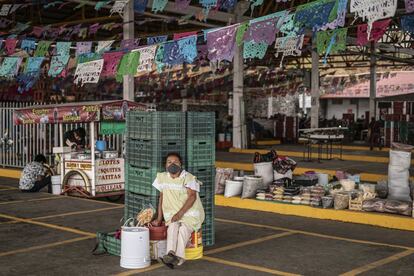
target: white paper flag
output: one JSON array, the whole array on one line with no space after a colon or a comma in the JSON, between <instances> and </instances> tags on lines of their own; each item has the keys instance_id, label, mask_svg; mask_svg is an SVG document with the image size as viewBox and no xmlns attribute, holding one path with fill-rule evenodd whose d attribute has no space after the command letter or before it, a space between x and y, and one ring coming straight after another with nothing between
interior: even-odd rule
<instances>
[{"instance_id":1,"label":"white paper flag","mask_svg":"<svg viewBox=\"0 0 414 276\"><path fill-rule=\"evenodd\" d=\"M3 4L0 10L0 16L6 16L9 14L11 7L12 9L13 4Z\"/></svg>"},{"instance_id":2,"label":"white paper flag","mask_svg":"<svg viewBox=\"0 0 414 276\"><path fill-rule=\"evenodd\" d=\"M75 72L75 76L74 83L77 84L81 83L81 86L86 83L96 83L99 81L100 75L103 67L104 59L99 59L101 60L97 60L78 64Z\"/></svg>"},{"instance_id":3,"label":"white paper flag","mask_svg":"<svg viewBox=\"0 0 414 276\"><path fill-rule=\"evenodd\" d=\"M126 4L130 1L128 0L117 0L114 4L110 11L110 13L111 17L114 13L118 13L122 18L123 16L124 11Z\"/></svg>"},{"instance_id":4,"label":"white paper flag","mask_svg":"<svg viewBox=\"0 0 414 276\"><path fill-rule=\"evenodd\" d=\"M114 40L111 40L107 41L99 41L98 44L95 49L95 52L100 54L110 50L111 45L114 43Z\"/></svg>"},{"instance_id":5,"label":"white paper flag","mask_svg":"<svg viewBox=\"0 0 414 276\"><path fill-rule=\"evenodd\" d=\"M139 64L137 68L137 73L152 71L152 67L154 63L154 60L157 47L156 45L153 45L148 47L137 49L136 51L140 52L140 57Z\"/></svg>"},{"instance_id":6,"label":"white paper flag","mask_svg":"<svg viewBox=\"0 0 414 276\"><path fill-rule=\"evenodd\" d=\"M350 12L355 13L355 17L360 17L367 22L368 26L367 33L369 39L372 27L373 23L378 20L387 18L392 17L395 15L397 7L397 0L351 0L350 7Z\"/></svg>"},{"instance_id":7,"label":"white paper flag","mask_svg":"<svg viewBox=\"0 0 414 276\"><path fill-rule=\"evenodd\" d=\"M283 60L285 56L300 56L301 54L301 50L303 46L304 39L304 35L299 35L301 36L295 36L281 37L277 38L275 44L275 48L277 52L275 56L278 57L279 53L282 53L282 60L281 58L280 66L282 66Z\"/></svg>"}]
</instances>

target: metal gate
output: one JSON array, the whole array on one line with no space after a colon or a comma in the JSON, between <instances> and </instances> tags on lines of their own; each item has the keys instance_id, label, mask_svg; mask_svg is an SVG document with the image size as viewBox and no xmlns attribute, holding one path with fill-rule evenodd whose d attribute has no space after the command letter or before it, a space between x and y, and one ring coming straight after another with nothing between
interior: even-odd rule
<instances>
[{"instance_id":1,"label":"metal gate","mask_svg":"<svg viewBox=\"0 0 414 276\"><path fill-rule=\"evenodd\" d=\"M50 165L53 161L53 147L58 145L59 137L59 128L57 124L14 125L13 120L13 112L15 109L34 105L45 105L42 103L30 103L4 102L0 104L0 167L12 167L21 168L33 160L35 155L40 154L44 154L48 159ZM123 152L123 135L110 135L106 137L109 149L117 150L121 155ZM79 127L83 127L89 133L89 123L80 123L78 124L63 124L63 132ZM86 141L87 145L91 145L87 134Z\"/></svg>"}]
</instances>

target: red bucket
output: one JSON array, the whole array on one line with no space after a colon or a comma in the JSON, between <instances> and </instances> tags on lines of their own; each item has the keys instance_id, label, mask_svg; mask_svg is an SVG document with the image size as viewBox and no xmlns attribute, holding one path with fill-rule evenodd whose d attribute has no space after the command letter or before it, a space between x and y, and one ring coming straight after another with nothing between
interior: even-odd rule
<instances>
[{"instance_id":1,"label":"red bucket","mask_svg":"<svg viewBox=\"0 0 414 276\"><path fill-rule=\"evenodd\" d=\"M150 240L154 241L161 240L166 240L167 238L167 228L168 228L163 222L160 226L156 226L150 225L149 224Z\"/></svg>"}]
</instances>

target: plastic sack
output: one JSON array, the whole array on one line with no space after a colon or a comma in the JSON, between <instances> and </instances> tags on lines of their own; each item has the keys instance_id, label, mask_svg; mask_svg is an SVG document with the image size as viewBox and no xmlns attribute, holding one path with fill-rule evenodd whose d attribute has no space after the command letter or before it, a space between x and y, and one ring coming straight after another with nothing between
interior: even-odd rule
<instances>
[{"instance_id":1,"label":"plastic sack","mask_svg":"<svg viewBox=\"0 0 414 276\"><path fill-rule=\"evenodd\" d=\"M390 213L392 213L404 215L411 216L412 212L412 204L411 202L407 202L394 200L387 200L385 203L384 208L385 212Z\"/></svg>"},{"instance_id":2,"label":"plastic sack","mask_svg":"<svg viewBox=\"0 0 414 276\"><path fill-rule=\"evenodd\" d=\"M394 141L391 146L391 150L400 151L410 152L411 154L411 152L414 148L414 146L400 143L395 143Z\"/></svg>"},{"instance_id":3,"label":"plastic sack","mask_svg":"<svg viewBox=\"0 0 414 276\"><path fill-rule=\"evenodd\" d=\"M401 151L394 150L390 150L389 155L389 165L396 166L403 168L408 170L410 168L411 164L411 152Z\"/></svg>"},{"instance_id":4,"label":"plastic sack","mask_svg":"<svg viewBox=\"0 0 414 276\"><path fill-rule=\"evenodd\" d=\"M385 212L385 204L386 200L377 198L372 199L363 201L362 205L362 209L363 211L374 212Z\"/></svg>"},{"instance_id":5,"label":"plastic sack","mask_svg":"<svg viewBox=\"0 0 414 276\"><path fill-rule=\"evenodd\" d=\"M262 189L263 189L263 181L261 177L256 179L253 179L254 176L246 176L243 182L243 189L241 198L253 198L256 196L257 190Z\"/></svg>"},{"instance_id":6,"label":"plastic sack","mask_svg":"<svg viewBox=\"0 0 414 276\"><path fill-rule=\"evenodd\" d=\"M288 170L285 174L281 174L274 170L273 173L274 180L278 180L280 179L287 178L291 179L293 178L293 174L292 170Z\"/></svg>"},{"instance_id":7,"label":"plastic sack","mask_svg":"<svg viewBox=\"0 0 414 276\"><path fill-rule=\"evenodd\" d=\"M337 210L342 210L348 208L349 204L349 198L350 198L349 194L348 194L339 193L334 196L334 208Z\"/></svg>"},{"instance_id":8,"label":"plastic sack","mask_svg":"<svg viewBox=\"0 0 414 276\"><path fill-rule=\"evenodd\" d=\"M377 193L378 197L383 199L387 198L388 194L388 184L387 180L381 180L377 182L377 184L375 188L375 192Z\"/></svg>"},{"instance_id":9,"label":"plastic sack","mask_svg":"<svg viewBox=\"0 0 414 276\"><path fill-rule=\"evenodd\" d=\"M398 166L389 165L388 172L388 199L398 200L405 201L412 201L410 193L409 180L409 170L405 169Z\"/></svg>"},{"instance_id":10,"label":"plastic sack","mask_svg":"<svg viewBox=\"0 0 414 276\"><path fill-rule=\"evenodd\" d=\"M294 160L287 157L277 157L273 162L273 167L276 172L277 170L277 173L284 174L288 172L290 170L293 172L297 165L297 164Z\"/></svg>"},{"instance_id":11,"label":"plastic sack","mask_svg":"<svg viewBox=\"0 0 414 276\"><path fill-rule=\"evenodd\" d=\"M225 184L226 180L229 180L233 178L234 170L230 168L218 168L216 169L215 184L215 194L223 194L225 190Z\"/></svg>"}]
</instances>

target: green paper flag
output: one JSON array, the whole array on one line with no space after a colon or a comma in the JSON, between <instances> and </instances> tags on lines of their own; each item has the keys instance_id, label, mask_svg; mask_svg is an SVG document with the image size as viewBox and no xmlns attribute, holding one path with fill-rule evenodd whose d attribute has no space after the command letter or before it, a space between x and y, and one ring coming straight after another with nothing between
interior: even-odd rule
<instances>
[{"instance_id":1,"label":"green paper flag","mask_svg":"<svg viewBox=\"0 0 414 276\"><path fill-rule=\"evenodd\" d=\"M137 51L133 51L135 52L131 52L124 55L121 60L116 74L116 79L118 82L122 82L124 74L125 75L130 75L135 76L139 63L140 53Z\"/></svg>"},{"instance_id":2,"label":"green paper flag","mask_svg":"<svg viewBox=\"0 0 414 276\"><path fill-rule=\"evenodd\" d=\"M238 27L236 35L236 41L238 46L241 46L243 42L244 35L247 30L249 26L249 23L247 22L245 22Z\"/></svg>"},{"instance_id":3,"label":"green paper flag","mask_svg":"<svg viewBox=\"0 0 414 276\"><path fill-rule=\"evenodd\" d=\"M50 41L41 41L39 42L34 54L34 57L45 57L48 52L48 50L52 42Z\"/></svg>"},{"instance_id":4,"label":"green paper flag","mask_svg":"<svg viewBox=\"0 0 414 276\"><path fill-rule=\"evenodd\" d=\"M340 51L346 50L346 44L347 32L348 28L340 28L342 29L338 29L329 31L325 31L317 32L316 36L317 42L317 50L319 55L325 54L327 55L331 54L336 53Z\"/></svg>"}]
</instances>

